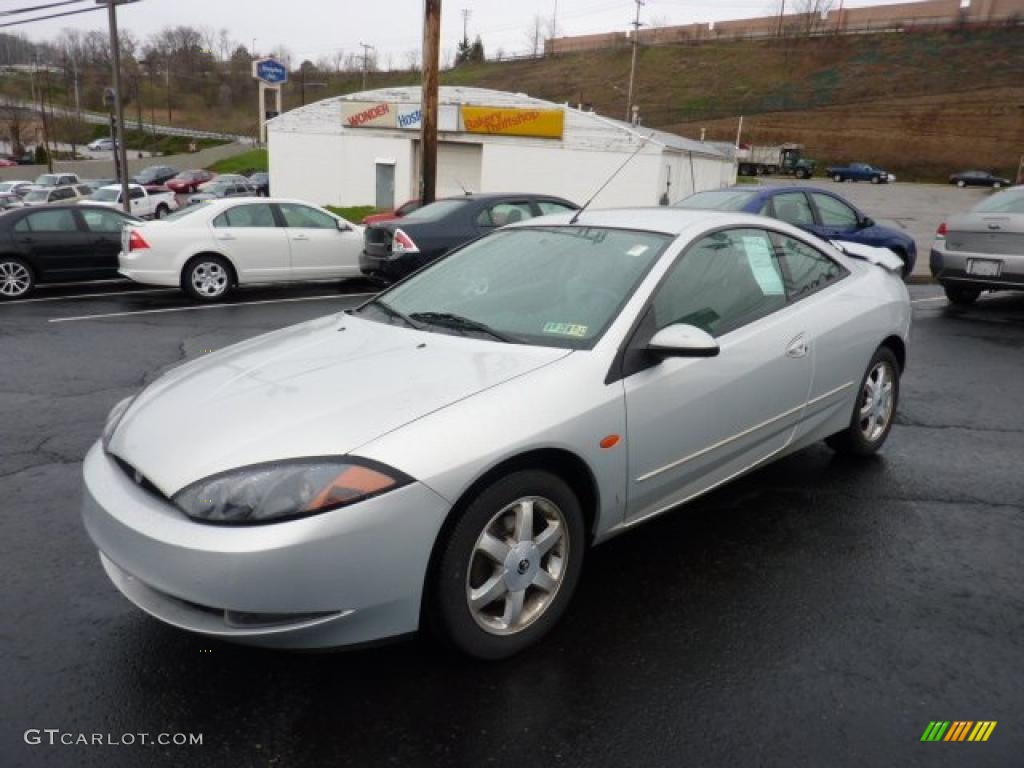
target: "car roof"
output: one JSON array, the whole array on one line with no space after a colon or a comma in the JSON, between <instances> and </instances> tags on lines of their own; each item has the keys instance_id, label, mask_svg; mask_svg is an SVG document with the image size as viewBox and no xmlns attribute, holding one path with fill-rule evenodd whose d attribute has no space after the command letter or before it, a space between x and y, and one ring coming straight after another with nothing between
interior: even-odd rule
<instances>
[{"instance_id":1,"label":"car roof","mask_svg":"<svg viewBox=\"0 0 1024 768\"><path fill-rule=\"evenodd\" d=\"M753 214L667 207L638 207L636 208L592 209L579 214L575 222L577 226L590 226L655 232L676 236L695 226L707 227L744 225L765 227L766 218ZM540 225L565 225L571 222L577 213L561 213L526 220L505 226L510 229ZM773 226L781 222L772 219Z\"/></svg>"}]
</instances>

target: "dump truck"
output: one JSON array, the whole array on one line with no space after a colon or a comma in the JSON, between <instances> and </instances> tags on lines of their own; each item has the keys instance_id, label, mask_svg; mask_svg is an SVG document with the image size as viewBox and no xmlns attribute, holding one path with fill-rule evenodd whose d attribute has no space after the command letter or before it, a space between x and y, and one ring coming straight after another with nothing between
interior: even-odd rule
<instances>
[{"instance_id":1,"label":"dump truck","mask_svg":"<svg viewBox=\"0 0 1024 768\"><path fill-rule=\"evenodd\" d=\"M738 174L742 176L750 176L784 174L803 179L813 177L816 161L803 157L804 146L800 144L787 143L779 145L741 145L737 153L738 167Z\"/></svg>"}]
</instances>

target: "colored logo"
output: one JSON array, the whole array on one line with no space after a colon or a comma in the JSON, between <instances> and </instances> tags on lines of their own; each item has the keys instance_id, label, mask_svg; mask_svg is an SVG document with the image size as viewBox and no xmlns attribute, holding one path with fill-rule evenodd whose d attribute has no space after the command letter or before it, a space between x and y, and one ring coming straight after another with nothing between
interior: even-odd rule
<instances>
[{"instance_id":1,"label":"colored logo","mask_svg":"<svg viewBox=\"0 0 1024 768\"><path fill-rule=\"evenodd\" d=\"M930 721L919 741L926 742L949 741L961 742L966 741L977 742L988 741L998 721Z\"/></svg>"}]
</instances>

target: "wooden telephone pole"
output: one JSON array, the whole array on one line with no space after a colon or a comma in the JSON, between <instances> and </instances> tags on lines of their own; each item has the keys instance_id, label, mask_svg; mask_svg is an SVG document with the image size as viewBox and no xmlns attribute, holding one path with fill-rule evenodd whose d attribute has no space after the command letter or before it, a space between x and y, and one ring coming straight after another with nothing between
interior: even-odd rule
<instances>
[{"instance_id":1,"label":"wooden telephone pole","mask_svg":"<svg viewBox=\"0 0 1024 768\"><path fill-rule=\"evenodd\" d=\"M423 43L423 64L421 110L421 166L420 171L422 204L426 205L433 202L436 196L439 77L441 6L441 0L424 0L425 7Z\"/></svg>"}]
</instances>

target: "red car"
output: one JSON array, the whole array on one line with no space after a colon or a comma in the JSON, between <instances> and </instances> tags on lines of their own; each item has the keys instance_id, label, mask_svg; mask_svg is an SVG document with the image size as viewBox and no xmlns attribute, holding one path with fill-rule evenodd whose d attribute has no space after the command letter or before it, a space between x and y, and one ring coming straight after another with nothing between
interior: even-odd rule
<instances>
[{"instance_id":1,"label":"red car","mask_svg":"<svg viewBox=\"0 0 1024 768\"><path fill-rule=\"evenodd\" d=\"M421 207L421 203L419 199L414 199L406 202L393 211L379 213L366 216L362 219L361 224L366 225L374 223L388 221L403 217Z\"/></svg>"},{"instance_id":2,"label":"red car","mask_svg":"<svg viewBox=\"0 0 1024 768\"><path fill-rule=\"evenodd\" d=\"M200 185L213 179L216 174L203 169L197 169L183 171L165 183L166 187L174 192L179 194L194 193Z\"/></svg>"},{"instance_id":3,"label":"red car","mask_svg":"<svg viewBox=\"0 0 1024 768\"><path fill-rule=\"evenodd\" d=\"M14 167L18 165L18 164L15 160L8 157L0 157L0 167Z\"/></svg>"}]
</instances>

